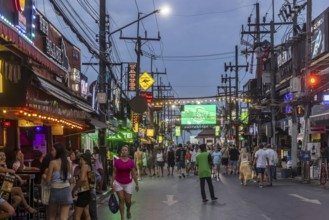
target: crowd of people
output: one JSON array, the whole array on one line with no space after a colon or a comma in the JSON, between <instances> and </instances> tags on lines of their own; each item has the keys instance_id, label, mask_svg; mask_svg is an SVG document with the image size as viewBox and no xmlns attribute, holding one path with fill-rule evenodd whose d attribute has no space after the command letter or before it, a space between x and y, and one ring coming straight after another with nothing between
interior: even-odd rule
<instances>
[{"instance_id":1,"label":"crowd of people","mask_svg":"<svg viewBox=\"0 0 329 220\"><path fill-rule=\"evenodd\" d=\"M0 183L3 185L0 193L0 219L7 219L15 215L17 207L21 206L29 214L34 214L38 212L29 202L23 192L29 187L27 180L20 176L31 171L35 174L34 183L39 192L35 195L41 195L41 193L46 193L44 189L49 189L47 202L43 201L47 207L47 219L52 220L58 219L63 220L68 220L70 208L74 210L73 219L77 220L84 216L85 220L93 220L97 219L96 193L102 193L103 167L98 148L94 148L92 153L88 150L82 154L79 150L74 150L67 149L62 143L57 143L52 146L51 151L45 155L38 151L35 152L35 159L27 164L21 149L15 150L15 160L11 163L6 162L6 153L0 150ZM3 189L4 185L8 186L8 190ZM40 201L38 196L33 200Z\"/></svg>"},{"instance_id":2,"label":"crowd of people","mask_svg":"<svg viewBox=\"0 0 329 220\"><path fill-rule=\"evenodd\" d=\"M145 176L154 177L164 177L164 167L167 166L167 176L173 176L176 171L180 179L183 179L190 175L198 175L197 156L203 152L201 147L205 147L205 151L209 156L210 168L211 172L210 177L216 181L220 181L220 174L225 175L234 175L238 176L242 185L246 186L249 181L253 180L258 183L260 188L264 187L264 182L267 181L269 187L272 185L272 180L276 178L276 166L278 163L278 154L269 144L265 146L261 144L252 148L246 148L244 147L239 149L235 146L226 144L222 146L218 145L214 146L191 145L185 145L179 144L166 147L158 146L160 145L150 146L144 146L140 147L135 151L132 159L134 159L137 172L137 177L139 181Z\"/></svg>"}]
</instances>

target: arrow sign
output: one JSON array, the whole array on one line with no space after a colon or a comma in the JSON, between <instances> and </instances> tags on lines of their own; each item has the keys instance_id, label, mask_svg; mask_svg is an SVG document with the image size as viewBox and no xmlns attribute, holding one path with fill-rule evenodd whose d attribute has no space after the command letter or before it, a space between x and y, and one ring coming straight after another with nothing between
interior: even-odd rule
<instances>
[{"instance_id":1,"label":"arrow sign","mask_svg":"<svg viewBox=\"0 0 329 220\"><path fill-rule=\"evenodd\" d=\"M179 201L175 200L174 199L174 195L166 195L167 199L167 201L163 201L163 203L168 204L166 205L171 206Z\"/></svg>"},{"instance_id":2,"label":"arrow sign","mask_svg":"<svg viewBox=\"0 0 329 220\"><path fill-rule=\"evenodd\" d=\"M314 200L306 198L297 194L289 194L289 195L300 199L301 201L315 204L320 205L321 205L321 202L318 200Z\"/></svg>"}]
</instances>

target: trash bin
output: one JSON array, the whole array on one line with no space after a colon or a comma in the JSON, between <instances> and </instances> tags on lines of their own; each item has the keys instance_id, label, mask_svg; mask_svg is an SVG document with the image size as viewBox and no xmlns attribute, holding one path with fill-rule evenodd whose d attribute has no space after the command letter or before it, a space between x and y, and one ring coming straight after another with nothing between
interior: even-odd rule
<instances>
[{"instance_id":1,"label":"trash bin","mask_svg":"<svg viewBox=\"0 0 329 220\"><path fill-rule=\"evenodd\" d=\"M292 169L281 169L281 178L290 178L292 175Z\"/></svg>"}]
</instances>

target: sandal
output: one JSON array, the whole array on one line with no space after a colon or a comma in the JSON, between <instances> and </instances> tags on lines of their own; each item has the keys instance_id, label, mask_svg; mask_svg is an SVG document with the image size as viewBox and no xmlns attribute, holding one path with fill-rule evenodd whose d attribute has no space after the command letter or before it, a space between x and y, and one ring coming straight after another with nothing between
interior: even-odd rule
<instances>
[{"instance_id":1,"label":"sandal","mask_svg":"<svg viewBox=\"0 0 329 220\"><path fill-rule=\"evenodd\" d=\"M131 211L127 212L127 219L130 219L131 217L131 212L129 212Z\"/></svg>"},{"instance_id":2,"label":"sandal","mask_svg":"<svg viewBox=\"0 0 329 220\"><path fill-rule=\"evenodd\" d=\"M30 206L26 209L30 214L34 214L37 213L37 210L33 208Z\"/></svg>"}]
</instances>

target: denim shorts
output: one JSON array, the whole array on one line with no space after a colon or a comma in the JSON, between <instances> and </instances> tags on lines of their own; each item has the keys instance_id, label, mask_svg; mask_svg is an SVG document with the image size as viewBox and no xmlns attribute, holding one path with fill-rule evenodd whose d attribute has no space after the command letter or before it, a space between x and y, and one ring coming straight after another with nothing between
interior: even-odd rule
<instances>
[{"instance_id":1,"label":"denim shorts","mask_svg":"<svg viewBox=\"0 0 329 220\"><path fill-rule=\"evenodd\" d=\"M50 192L49 201L49 205L68 205L73 203L72 195L72 191L70 187L67 187L63 188L51 188Z\"/></svg>"},{"instance_id":2,"label":"denim shorts","mask_svg":"<svg viewBox=\"0 0 329 220\"><path fill-rule=\"evenodd\" d=\"M7 202L5 199L1 198L0 199L0 204L5 203L3 202Z\"/></svg>"},{"instance_id":3,"label":"denim shorts","mask_svg":"<svg viewBox=\"0 0 329 220\"><path fill-rule=\"evenodd\" d=\"M184 170L185 166L185 161L178 161L177 165L177 169L180 170L182 167Z\"/></svg>"},{"instance_id":4,"label":"denim shorts","mask_svg":"<svg viewBox=\"0 0 329 220\"><path fill-rule=\"evenodd\" d=\"M256 170L257 174L264 174L265 172L265 168L257 167L256 166Z\"/></svg>"},{"instance_id":5,"label":"denim shorts","mask_svg":"<svg viewBox=\"0 0 329 220\"><path fill-rule=\"evenodd\" d=\"M276 170L276 166L267 166L266 169L266 174L269 176L274 177L275 175Z\"/></svg>"}]
</instances>

